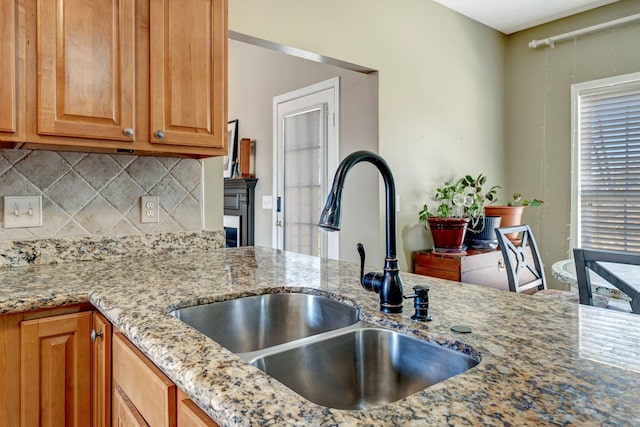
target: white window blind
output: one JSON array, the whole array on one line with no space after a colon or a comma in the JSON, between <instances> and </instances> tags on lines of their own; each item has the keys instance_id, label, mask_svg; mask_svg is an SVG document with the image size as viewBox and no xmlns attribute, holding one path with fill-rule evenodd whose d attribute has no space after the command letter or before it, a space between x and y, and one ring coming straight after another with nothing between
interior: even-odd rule
<instances>
[{"instance_id":1,"label":"white window blind","mask_svg":"<svg viewBox=\"0 0 640 427\"><path fill-rule=\"evenodd\" d=\"M578 178L576 207L578 212L578 237L576 245L581 247L640 252L640 75L634 80L623 79L619 83L595 84L581 84L574 92L574 101L578 104L576 113L578 138Z\"/></svg>"}]
</instances>

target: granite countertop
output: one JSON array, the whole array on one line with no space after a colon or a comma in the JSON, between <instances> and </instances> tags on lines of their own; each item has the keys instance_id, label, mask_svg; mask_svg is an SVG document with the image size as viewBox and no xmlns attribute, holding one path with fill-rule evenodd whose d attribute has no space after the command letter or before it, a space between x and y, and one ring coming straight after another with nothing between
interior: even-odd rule
<instances>
[{"instance_id":1,"label":"granite countertop","mask_svg":"<svg viewBox=\"0 0 640 427\"><path fill-rule=\"evenodd\" d=\"M406 294L417 284L431 287L431 323L411 322L412 303L408 300L403 314L385 315L378 311L379 295L364 290L358 283L359 269L357 265L262 248L247 247L178 254L149 255L118 259L0 269L0 314L89 301L97 308L215 420L224 425L485 425L640 425L640 408L636 402L640 391L640 316L523 295L406 273L402 273ZM308 401L167 313L176 308L255 294L294 291L325 295L360 306L364 321L455 347L460 343L471 347L482 358L479 366L386 406L368 410L339 410L322 407ZM460 335L450 329L454 325L469 325L474 332Z\"/></svg>"}]
</instances>

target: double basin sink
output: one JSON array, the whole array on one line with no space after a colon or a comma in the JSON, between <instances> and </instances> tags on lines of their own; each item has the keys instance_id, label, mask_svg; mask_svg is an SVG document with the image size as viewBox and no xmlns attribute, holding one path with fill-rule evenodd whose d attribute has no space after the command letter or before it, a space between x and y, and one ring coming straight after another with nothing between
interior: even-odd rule
<instances>
[{"instance_id":1,"label":"double basin sink","mask_svg":"<svg viewBox=\"0 0 640 427\"><path fill-rule=\"evenodd\" d=\"M394 331L372 326L359 320L359 310L352 306L323 296L297 293L277 293L260 295L174 310L171 314L215 341L310 401L326 407L341 409L368 409L396 401L476 366L480 362L471 356L431 342L422 340Z\"/></svg>"}]
</instances>

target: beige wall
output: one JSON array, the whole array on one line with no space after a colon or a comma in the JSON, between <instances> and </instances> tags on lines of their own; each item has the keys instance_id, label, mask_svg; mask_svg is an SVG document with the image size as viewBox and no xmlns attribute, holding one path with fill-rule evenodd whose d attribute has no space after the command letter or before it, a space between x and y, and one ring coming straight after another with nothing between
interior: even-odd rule
<instances>
[{"instance_id":1,"label":"beige wall","mask_svg":"<svg viewBox=\"0 0 640 427\"><path fill-rule=\"evenodd\" d=\"M555 261L569 257L571 186L571 84L639 71L640 67L640 23L559 43L553 49L544 47L529 49L529 40L544 38L608 21L640 12L640 2L636 0L623 1L617 3L515 34L509 37L507 45L506 126L508 192L520 191L529 196L541 198L546 202L542 207L526 209L524 221L532 225L547 268ZM563 287L554 280L553 287Z\"/></svg>"},{"instance_id":2,"label":"beige wall","mask_svg":"<svg viewBox=\"0 0 640 427\"><path fill-rule=\"evenodd\" d=\"M431 247L430 237L418 223L417 215L423 203L431 196L436 185L446 179L466 173L487 173L491 184L504 183L504 104L505 36L428 0L405 0L399 8L398 3L385 0L329 0L323 1L279 0L267 2L256 0L235 0L229 4L229 28L234 31L282 44L299 48L379 70L379 152L387 161L394 172L399 198L398 227L400 263L403 270L411 269L412 251ZM383 224L384 210L380 205L378 214ZM360 233L366 235L370 231L362 227Z\"/></svg>"},{"instance_id":3,"label":"beige wall","mask_svg":"<svg viewBox=\"0 0 640 427\"><path fill-rule=\"evenodd\" d=\"M256 141L256 175L259 180L255 190L257 204L255 212L255 245L272 247L272 211L261 208L262 195L273 195L273 97L339 76L340 80L340 150L341 158L353 151L362 150L378 151L377 75L360 73L287 55L279 52L237 41L229 40L229 119L239 119L239 138L248 137ZM381 263L383 258L378 247L379 217L370 213L378 209L378 178L374 169L359 166L351 171L345 187L345 199L342 230L340 234L340 258L349 261L359 261L355 246L360 240L374 259ZM373 232L362 233L362 229Z\"/></svg>"}]
</instances>

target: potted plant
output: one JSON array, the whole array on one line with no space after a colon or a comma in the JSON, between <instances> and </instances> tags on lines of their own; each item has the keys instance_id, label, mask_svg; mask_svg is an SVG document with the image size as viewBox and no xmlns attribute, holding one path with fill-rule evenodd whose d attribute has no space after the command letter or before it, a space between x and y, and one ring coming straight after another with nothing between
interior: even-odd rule
<instances>
[{"instance_id":1,"label":"potted plant","mask_svg":"<svg viewBox=\"0 0 640 427\"><path fill-rule=\"evenodd\" d=\"M502 187L495 185L485 191L483 187L487 180L483 173L474 178L470 175L467 175L461 179L464 186L464 193L470 197L471 204L465 208L470 220L466 235L465 242L469 247L476 249L495 249L499 245L495 234L495 229L501 226L501 216L486 215L486 207L493 203L497 200L497 190Z\"/></svg>"},{"instance_id":2,"label":"potted plant","mask_svg":"<svg viewBox=\"0 0 640 427\"><path fill-rule=\"evenodd\" d=\"M521 224L521 220L525 207L530 206L540 206L544 201L535 198L533 199L524 199L521 194L518 192L512 195L513 200L509 201L506 205L494 205L485 207L485 211L486 215L501 216L501 227L507 227ZM507 235L510 240L517 243L517 233L511 233Z\"/></svg>"},{"instance_id":3,"label":"potted plant","mask_svg":"<svg viewBox=\"0 0 640 427\"><path fill-rule=\"evenodd\" d=\"M471 218L465 215L465 204L468 204L470 198L464 194L464 184L462 179L456 180L452 179L445 182L443 186L436 189L434 199L437 203L435 211L431 211L426 203L419 213L420 222L427 223L432 235L434 246L434 251L442 253L464 253L465 249L463 243L466 230Z\"/></svg>"}]
</instances>

